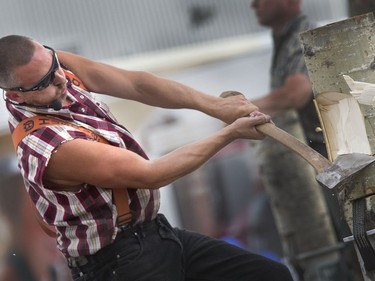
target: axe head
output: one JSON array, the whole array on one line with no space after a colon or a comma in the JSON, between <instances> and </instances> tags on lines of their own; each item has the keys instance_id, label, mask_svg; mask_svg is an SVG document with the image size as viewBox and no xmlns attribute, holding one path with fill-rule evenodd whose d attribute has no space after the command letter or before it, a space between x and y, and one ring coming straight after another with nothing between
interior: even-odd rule
<instances>
[{"instance_id":1,"label":"axe head","mask_svg":"<svg viewBox=\"0 0 375 281\"><path fill-rule=\"evenodd\" d=\"M351 153L349 154L343 154L338 156L330 166L323 171L317 174L316 179L321 185L330 189L342 186L352 180L356 173L357 173L375 161L375 157L370 155L358 153Z\"/></svg>"}]
</instances>

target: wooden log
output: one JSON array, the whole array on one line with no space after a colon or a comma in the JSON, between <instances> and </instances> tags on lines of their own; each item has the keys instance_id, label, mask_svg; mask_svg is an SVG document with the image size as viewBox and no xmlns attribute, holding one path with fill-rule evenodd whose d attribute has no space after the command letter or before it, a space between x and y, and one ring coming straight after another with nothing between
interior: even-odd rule
<instances>
[{"instance_id":1,"label":"wooden log","mask_svg":"<svg viewBox=\"0 0 375 281\"><path fill-rule=\"evenodd\" d=\"M358 153L375 154L375 107L359 104L351 94L343 75L347 75L357 81L370 82L375 82L375 38L373 34L374 26L374 16L370 13L301 33L301 42L304 52L305 59L322 123L330 159L334 160L339 154L350 153Z\"/></svg>"},{"instance_id":2,"label":"wooden log","mask_svg":"<svg viewBox=\"0 0 375 281\"><path fill-rule=\"evenodd\" d=\"M333 161L339 154L354 153L375 154L375 103L364 102L354 94L345 75L360 83L364 82L375 83L375 42L374 29L375 23L373 14L369 13L334 23L301 33L300 38L310 79L312 83L317 108L320 118L330 160ZM362 199L366 200L365 223L365 230L370 231L375 228L375 165L371 164L353 178L351 182L337 191L340 204L347 222L353 232L353 202ZM375 271L364 268L363 259L356 248L363 275L365 281L375 280ZM374 234L368 237L374 248L375 244Z\"/></svg>"}]
</instances>

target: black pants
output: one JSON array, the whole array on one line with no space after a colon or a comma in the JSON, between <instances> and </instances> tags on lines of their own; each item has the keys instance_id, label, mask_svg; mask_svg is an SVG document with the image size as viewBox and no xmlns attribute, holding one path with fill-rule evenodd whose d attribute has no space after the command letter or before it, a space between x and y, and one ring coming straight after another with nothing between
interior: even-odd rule
<instances>
[{"instance_id":1,"label":"black pants","mask_svg":"<svg viewBox=\"0 0 375 281\"><path fill-rule=\"evenodd\" d=\"M158 215L156 220L127 229L119 234L114 243L104 248L94 255L87 257L89 261L85 266L71 268L74 280L79 281L87 280L104 281L116 280L127 281L267 281L292 281L291 275L286 267L281 264L258 255L253 254L225 242L195 233L171 227L163 215Z\"/></svg>"}]
</instances>

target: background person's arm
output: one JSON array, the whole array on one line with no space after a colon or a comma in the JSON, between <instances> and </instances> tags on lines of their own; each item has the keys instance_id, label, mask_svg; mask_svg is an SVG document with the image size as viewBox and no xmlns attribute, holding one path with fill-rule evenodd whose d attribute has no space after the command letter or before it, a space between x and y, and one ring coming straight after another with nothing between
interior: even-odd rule
<instances>
[{"instance_id":1,"label":"background person's arm","mask_svg":"<svg viewBox=\"0 0 375 281\"><path fill-rule=\"evenodd\" d=\"M309 78L305 74L301 73L297 73L289 76L286 80L283 86L275 89L266 95L257 99L251 101L258 107L261 112L272 115L281 111L293 108L298 109L302 108L311 100L312 96L312 91L311 84Z\"/></svg>"}]
</instances>

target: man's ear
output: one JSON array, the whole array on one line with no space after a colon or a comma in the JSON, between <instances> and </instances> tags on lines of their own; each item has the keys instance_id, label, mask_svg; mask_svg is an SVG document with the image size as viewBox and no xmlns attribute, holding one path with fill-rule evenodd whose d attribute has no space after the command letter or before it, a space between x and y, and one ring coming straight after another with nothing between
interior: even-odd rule
<instances>
[{"instance_id":1,"label":"man's ear","mask_svg":"<svg viewBox=\"0 0 375 281\"><path fill-rule=\"evenodd\" d=\"M24 101L24 99L20 93L15 91L6 91L5 94L5 96L9 99L18 103L23 103Z\"/></svg>"}]
</instances>

